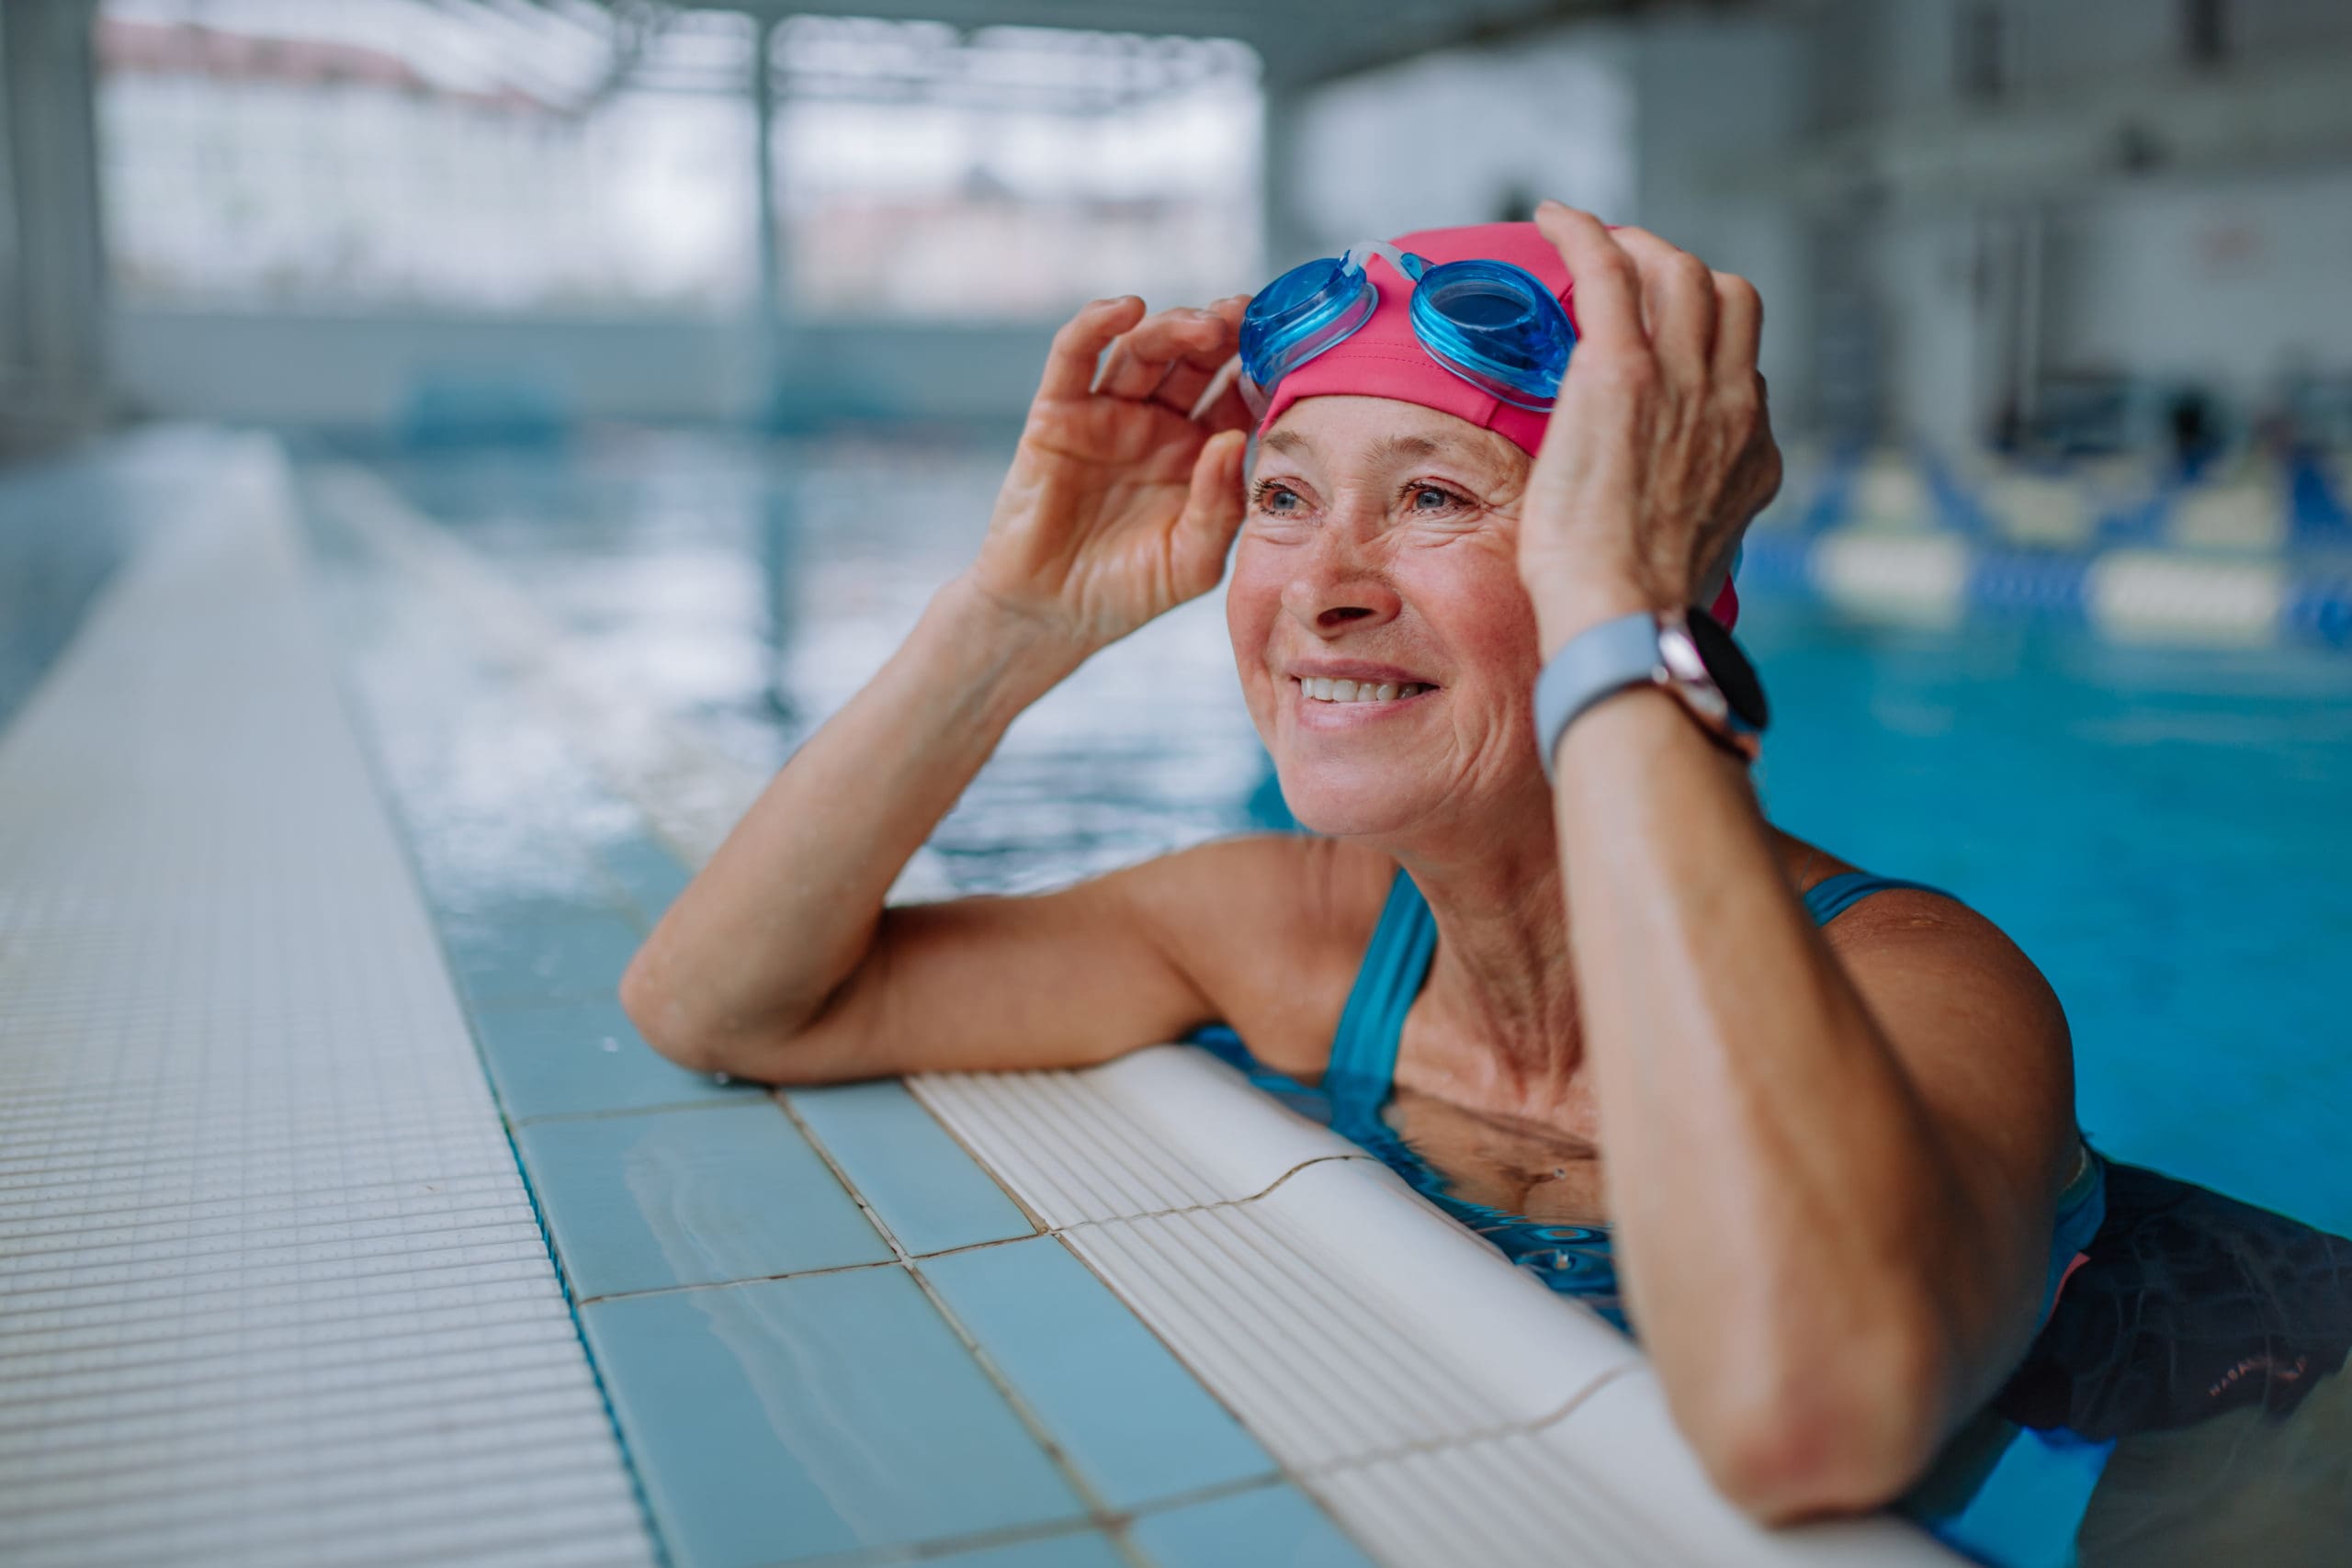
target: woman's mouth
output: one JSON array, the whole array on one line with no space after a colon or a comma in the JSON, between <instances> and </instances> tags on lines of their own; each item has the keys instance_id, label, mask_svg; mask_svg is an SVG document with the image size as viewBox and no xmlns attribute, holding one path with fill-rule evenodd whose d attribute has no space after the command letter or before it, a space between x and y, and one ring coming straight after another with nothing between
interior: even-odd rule
<instances>
[{"instance_id":1,"label":"woman's mouth","mask_svg":"<svg viewBox=\"0 0 2352 1568\"><path fill-rule=\"evenodd\" d=\"M1320 719L1354 719L1397 710L1438 689L1428 682L1373 682L1317 674L1294 674L1290 682L1298 689L1298 710L1303 717Z\"/></svg>"},{"instance_id":2,"label":"woman's mouth","mask_svg":"<svg viewBox=\"0 0 2352 1568\"><path fill-rule=\"evenodd\" d=\"M1396 682L1320 677L1294 677L1305 703L1323 705L1395 704L1436 689L1432 683L1411 682Z\"/></svg>"}]
</instances>

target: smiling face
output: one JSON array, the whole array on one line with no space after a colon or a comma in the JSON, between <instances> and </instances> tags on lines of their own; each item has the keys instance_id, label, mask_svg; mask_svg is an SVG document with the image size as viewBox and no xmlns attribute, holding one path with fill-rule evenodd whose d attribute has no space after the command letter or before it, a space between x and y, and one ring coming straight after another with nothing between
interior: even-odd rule
<instances>
[{"instance_id":1,"label":"smiling face","mask_svg":"<svg viewBox=\"0 0 2352 1568\"><path fill-rule=\"evenodd\" d=\"M1304 825L1322 834L1397 836L1487 819L1500 807L1543 798L1530 698L1539 665L1533 612L1515 569L1518 514L1529 461L1517 446L1453 416L1394 400L1327 395L1294 403L1261 439L1227 593L1227 618L1247 704L1278 769L1285 800Z\"/></svg>"}]
</instances>

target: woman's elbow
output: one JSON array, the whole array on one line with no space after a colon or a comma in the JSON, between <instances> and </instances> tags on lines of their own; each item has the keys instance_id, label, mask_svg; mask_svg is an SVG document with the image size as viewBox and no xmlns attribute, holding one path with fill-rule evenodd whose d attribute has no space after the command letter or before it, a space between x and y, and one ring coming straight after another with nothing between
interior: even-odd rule
<instances>
[{"instance_id":1,"label":"woman's elbow","mask_svg":"<svg viewBox=\"0 0 2352 1568\"><path fill-rule=\"evenodd\" d=\"M693 1072L756 1078L759 1075L747 1069L740 1042L707 1020L696 1019L662 980L650 947L640 950L625 971L618 988L619 1004L637 1031L658 1054Z\"/></svg>"},{"instance_id":2,"label":"woman's elbow","mask_svg":"<svg viewBox=\"0 0 2352 1568\"><path fill-rule=\"evenodd\" d=\"M1897 1332L1874 1351L1847 1350L1814 1355L1809 1364L1758 1369L1693 1411L1684 1428L1713 1483L1731 1501L1760 1522L1775 1525L1873 1509L1894 1502L1926 1471L1942 1434L1941 1361L1921 1336Z\"/></svg>"},{"instance_id":3,"label":"woman's elbow","mask_svg":"<svg viewBox=\"0 0 2352 1568\"><path fill-rule=\"evenodd\" d=\"M640 950L623 975L618 990L619 1005L642 1037L659 1055L691 1071L778 1086L831 1081L846 1075L836 1067L830 1030L744 1027L740 1021L689 1006L664 979L650 946Z\"/></svg>"}]
</instances>

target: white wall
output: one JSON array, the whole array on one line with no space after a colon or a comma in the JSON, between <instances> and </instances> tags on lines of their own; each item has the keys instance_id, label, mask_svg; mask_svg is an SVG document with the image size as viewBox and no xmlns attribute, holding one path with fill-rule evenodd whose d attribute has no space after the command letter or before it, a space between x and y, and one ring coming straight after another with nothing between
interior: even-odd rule
<instances>
[{"instance_id":1,"label":"white wall","mask_svg":"<svg viewBox=\"0 0 2352 1568\"><path fill-rule=\"evenodd\" d=\"M1815 294L1806 224L1791 204L1767 193L1747 193L1713 179L1730 148L1760 158L1796 145L1804 131L1812 90L1809 41L1798 28L1783 20L1688 11L1665 13L1629 30L1627 51L1634 88L1637 190L1632 218L1718 268L1739 273L1756 285L1765 303L1766 323L1760 358L1776 417L1783 429L1800 428L1812 417Z\"/></svg>"},{"instance_id":2,"label":"white wall","mask_svg":"<svg viewBox=\"0 0 2352 1568\"><path fill-rule=\"evenodd\" d=\"M1631 212L1636 198L1634 83L1623 39L1612 30L1585 29L1539 38L1513 47L1446 51L1335 85L1320 92L1298 111L1296 168L1287 184L1299 206L1294 219L1328 254L1359 239L1429 228L1524 218L1535 201L1550 196L1612 216Z\"/></svg>"},{"instance_id":3,"label":"white wall","mask_svg":"<svg viewBox=\"0 0 2352 1568\"><path fill-rule=\"evenodd\" d=\"M2048 356L2054 369L2127 367L2151 376L2205 378L2244 397L2261 397L2287 369L2302 367L2352 373L2352 167L2250 177L2225 182L2170 183L2100 193L2066 217L2054 271Z\"/></svg>"},{"instance_id":4,"label":"white wall","mask_svg":"<svg viewBox=\"0 0 2352 1568\"><path fill-rule=\"evenodd\" d=\"M1634 23L1581 24L1501 45L1446 51L1331 86L1297 111L1296 164L1276 188L1295 193L1296 226L1327 254L1353 240L1422 228L1524 217L1535 199L1555 196L1616 221L1645 224L1721 268L1749 276L1767 298L1766 366L1777 410L1801 412L1806 400L1811 292L1804 272L1803 226L1786 206L1709 188L1703 174L1730 148L1783 145L1801 129L1806 99L1804 37L1792 23L1702 12L1669 12Z\"/></svg>"},{"instance_id":5,"label":"white wall","mask_svg":"<svg viewBox=\"0 0 2352 1568\"><path fill-rule=\"evenodd\" d=\"M1843 241L1865 259L1866 307L1880 320L1886 430L1952 450L1981 442L2009 386L2012 254L2003 241L2021 220L2045 225L2040 328L2031 342L2044 372L2102 371L2156 380L2197 379L2243 400L2258 400L2289 366L2352 375L2352 148L2281 150L2267 167L2233 167L2199 175L2108 174L2048 191L1911 197L1896 189L1876 209L1841 218ZM1956 75L1964 0L1838 0L1816 12L1813 101L1823 135L1861 140L1941 126L1963 133ZM1970 112L1979 127L2012 113L2061 111L2086 94L2142 84L2160 129L2166 84L2195 79L2181 52L2180 6L2151 0L2007 0L2009 93ZM2226 10L2230 53L2222 74L2259 81L2265 72L2339 59L2352 84L2352 6L2342 0L2233 0Z\"/></svg>"}]
</instances>

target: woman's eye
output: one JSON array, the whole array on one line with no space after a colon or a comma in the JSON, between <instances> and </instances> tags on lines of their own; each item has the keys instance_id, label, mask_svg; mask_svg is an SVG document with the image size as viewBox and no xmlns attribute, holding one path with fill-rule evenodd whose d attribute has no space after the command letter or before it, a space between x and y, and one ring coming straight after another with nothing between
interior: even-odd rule
<instances>
[{"instance_id":1,"label":"woman's eye","mask_svg":"<svg viewBox=\"0 0 2352 1568\"><path fill-rule=\"evenodd\" d=\"M1457 499L1449 491L1434 485L1422 485L1412 488L1411 504L1415 509L1423 511L1449 509L1455 504Z\"/></svg>"},{"instance_id":2,"label":"woman's eye","mask_svg":"<svg viewBox=\"0 0 2352 1568\"><path fill-rule=\"evenodd\" d=\"M1295 511L1302 502L1296 492L1284 486L1270 481L1261 487L1257 499L1261 510L1274 513L1286 513Z\"/></svg>"}]
</instances>

